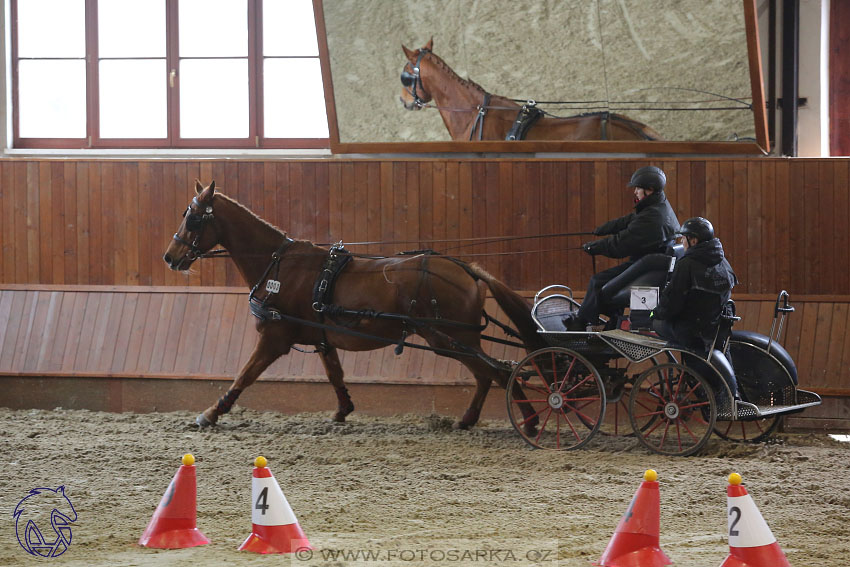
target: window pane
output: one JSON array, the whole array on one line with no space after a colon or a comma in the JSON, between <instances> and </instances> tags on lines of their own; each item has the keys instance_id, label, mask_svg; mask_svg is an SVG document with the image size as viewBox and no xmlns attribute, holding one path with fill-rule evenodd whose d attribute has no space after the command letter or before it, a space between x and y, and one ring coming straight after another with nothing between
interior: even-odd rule
<instances>
[{"instance_id":1,"label":"window pane","mask_svg":"<svg viewBox=\"0 0 850 567\"><path fill-rule=\"evenodd\" d=\"M328 138L328 130L322 78L318 59L267 59L264 64L264 117L264 136L270 138Z\"/></svg>"},{"instance_id":2,"label":"window pane","mask_svg":"<svg viewBox=\"0 0 850 567\"><path fill-rule=\"evenodd\" d=\"M248 62L244 59L237 60L181 60L179 80L180 84L180 138L247 138L249 134L248 83Z\"/></svg>"},{"instance_id":3,"label":"window pane","mask_svg":"<svg viewBox=\"0 0 850 567\"><path fill-rule=\"evenodd\" d=\"M167 109L166 64L164 60L102 61L100 67L100 138L167 138Z\"/></svg>"},{"instance_id":4,"label":"window pane","mask_svg":"<svg viewBox=\"0 0 850 567\"><path fill-rule=\"evenodd\" d=\"M318 56L318 48L312 2L311 0L264 0L263 7L263 54L267 56Z\"/></svg>"},{"instance_id":5,"label":"window pane","mask_svg":"<svg viewBox=\"0 0 850 567\"><path fill-rule=\"evenodd\" d=\"M103 58L124 57L166 57L166 23L165 0L99 0L98 9L99 57Z\"/></svg>"},{"instance_id":6,"label":"window pane","mask_svg":"<svg viewBox=\"0 0 850 567\"><path fill-rule=\"evenodd\" d=\"M247 56L248 46L247 0L179 0L179 51L181 57Z\"/></svg>"},{"instance_id":7,"label":"window pane","mask_svg":"<svg viewBox=\"0 0 850 567\"><path fill-rule=\"evenodd\" d=\"M86 97L85 62L81 60L63 61L26 61L19 61L19 133L22 138L84 138L86 134Z\"/></svg>"},{"instance_id":8,"label":"window pane","mask_svg":"<svg viewBox=\"0 0 850 567\"><path fill-rule=\"evenodd\" d=\"M23 58L38 57L52 57L73 58L85 56L85 12L83 0L18 0L18 56Z\"/></svg>"}]
</instances>

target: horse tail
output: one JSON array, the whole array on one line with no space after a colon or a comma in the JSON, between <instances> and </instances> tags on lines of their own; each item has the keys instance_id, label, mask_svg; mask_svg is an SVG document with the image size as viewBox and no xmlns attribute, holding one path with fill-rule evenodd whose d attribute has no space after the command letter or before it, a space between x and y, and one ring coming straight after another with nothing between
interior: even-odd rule
<instances>
[{"instance_id":1,"label":"horse tail","mask_svg":"<svg viewBox=\"0 0 850 567\"><path fill-rule=\"evenodd\" d=\"M531 316L531 306L528 301L492 275L476 264L469 264L469 270L476 277L486 283L497 303L516 327L525 346L528 351L536 350L547 346L537 331L537 327Z\"/></svg>"}]
</instances>

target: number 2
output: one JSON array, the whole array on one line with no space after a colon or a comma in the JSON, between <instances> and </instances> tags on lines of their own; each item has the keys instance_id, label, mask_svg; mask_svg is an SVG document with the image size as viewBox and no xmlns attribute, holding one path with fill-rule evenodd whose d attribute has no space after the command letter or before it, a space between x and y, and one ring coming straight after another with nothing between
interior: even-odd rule
<instances>
[{"instance_id":1,"label":"number 2","mask_svg":"<svg viewBox=\"0 0 850 567\"><path fill-rule=\"evenodd\" d=\"M267 502L268 487L264 487L260 493L255 504L255 509L261 510L261 515L264 515L267 509L270 507Z\"/></svg>"},{"instance_id":2,"label":"number 2","mask_svg":"<svg viewBox=\"0 0 850 567\"><path fill-rule=\"evenodd\" d=\"M729 527L729 536L739 536L739 531L734 529L737 524L741 518L741 511L739 507L734 506L730 508L729 513L730 517L734 512L736 515L736 517Z\"/></svg>"}]
</instances>

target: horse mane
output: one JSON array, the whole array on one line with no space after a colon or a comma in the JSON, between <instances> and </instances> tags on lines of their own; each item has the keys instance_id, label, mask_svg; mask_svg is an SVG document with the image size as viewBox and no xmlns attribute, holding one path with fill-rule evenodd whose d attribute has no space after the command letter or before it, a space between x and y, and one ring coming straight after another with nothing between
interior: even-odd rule
<instances>
[{"instance_id":1,"label":"horse mane","mask_svg":"<svg viewBox=\"0 0 850 567\"><path fill-rule=\"evenodd\" d=\"M280 234L278 235L292 237L285 231L274 225L262 218L242 204L231 197L217 191L214 195L233 205L258 221L262 224ZM311 241L294 238L292 239L298 242L303 242L314 245Z\"/></svg>"},{"instance_id":2,"label":"horse mane","mask_svg":"<svg viewBox=\"0 0 850 567\"><path fill-rule=\"evenodd\" d=\"M485 89L477 83L470 79L463 79L441 58L433 52L429 52L428 55L432 58L434 63L448 73L451 78L456 80L463 86L470 86L482 93L486 93Z\"/></svg>"},{"instance_id":3,"label":"horse mane","mask_svg":"<svg viewBox=\"0 0 850 567\"><path fill-rule=\"evenodd\" d=\"M426 56L426 60L431 60L437 66L448 74L450 79L456 80L462 87L469 87L481 93L482 97L489 92L476 82L469 78L465 79L461 77L439 56L433 52L429 52ZM507 101L514 105L514 101L504 96L493 93L489 93L491 96L491 105L494 100Z\"/></svg>"}]
</instances>

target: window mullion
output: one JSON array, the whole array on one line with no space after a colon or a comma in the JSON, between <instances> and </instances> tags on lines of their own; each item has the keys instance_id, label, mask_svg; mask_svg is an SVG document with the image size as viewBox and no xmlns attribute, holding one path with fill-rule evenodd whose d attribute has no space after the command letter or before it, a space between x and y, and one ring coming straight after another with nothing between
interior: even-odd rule
<instances>
[{"instance_id":1,"label":"window mullion","mask_svg":"<svg viewBox=\"0 0 850 567\"><path fill-rule=\"evenodd\" d=\"M99 85L99 60L98 37L98 13L97 0L85 0L85 13L86 73L87 95L86 146L99 145L100 139Z\"/></svg>"},{"instance_id":2,"label":"window mullion","mask_svg":"<svg viewBox=\"0 0 850 567\"><path fill-rule=\"evenodd\" d=\"M265 138L263 121L264 117L263 96L263 12L262 5L264 0L249 0L248 6L249 14L249 106L251 141L256 147L263 147Z\"/></svg>"},{"instance_id":3,"label":"window mullion","mask_svg":"<svg viewBox=\"0 0 850 567\"><path fill-rule=\"evenodd\" d=\"M166 0L166 12L167 16L166 25L167 46L166 51L166 67L168 86L167 114L168 118L168 147L175 147L179 136L179 126L180 122L179 109L180 80L179 71L179 41L178 0Z\"/></svg>"}]
</instances>

